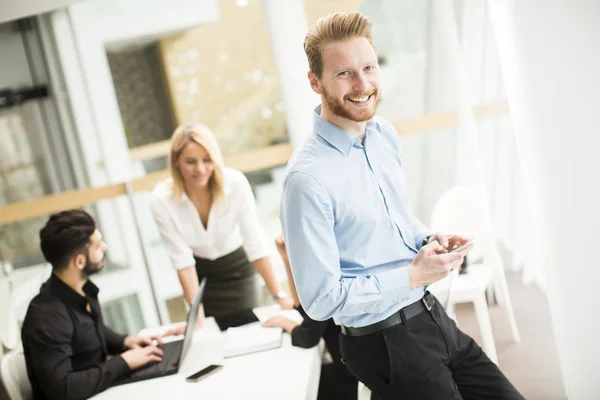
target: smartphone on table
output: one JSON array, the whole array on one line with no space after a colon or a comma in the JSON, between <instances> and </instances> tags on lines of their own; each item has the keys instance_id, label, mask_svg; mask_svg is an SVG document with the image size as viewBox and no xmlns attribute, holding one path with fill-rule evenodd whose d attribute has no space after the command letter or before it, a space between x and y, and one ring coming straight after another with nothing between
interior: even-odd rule
<instances>
[{"instance_id":1,"label":"smartphone on table","mask_svg":"<svg viewBox=\"0 0 600 400\"><path fill-rule=\"evenodd\" d=\"M211 365L201 370L186 378L186 381L191 382L197 382L215 373L224 367L221 365Z\"/></svg>"}]
</instances>

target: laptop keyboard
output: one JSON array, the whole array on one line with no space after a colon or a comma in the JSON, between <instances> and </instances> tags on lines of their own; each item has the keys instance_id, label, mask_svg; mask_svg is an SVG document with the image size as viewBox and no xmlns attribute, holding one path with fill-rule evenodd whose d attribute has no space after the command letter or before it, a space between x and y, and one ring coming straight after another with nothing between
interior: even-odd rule
<instances>
[{"instance_id":1,"label":"laptop keyboard","mask_svg":"<svg viewBox=\"0 0 600 400\"><path fill-rule=\"evenodd\" d=\"M183 340L180 340L162 344L163 353L164 353L162 361L150 364L134 371L130 375L131 378L135 378L145 376L154 375L162 371L170 369L179 362L179 360L183 343Z\"/></svg>"}]
</instances>

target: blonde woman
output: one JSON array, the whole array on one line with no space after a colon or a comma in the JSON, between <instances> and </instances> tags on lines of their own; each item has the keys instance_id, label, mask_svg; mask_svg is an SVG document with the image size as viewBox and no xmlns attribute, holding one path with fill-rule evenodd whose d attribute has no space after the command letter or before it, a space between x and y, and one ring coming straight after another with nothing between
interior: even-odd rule
<instances>
[{"instance_id":1,"label":"blonde woman","mask_svg":"<svg viewBox=\"0 0 600 400\"><path fill-rule=\"evenodd\" d=\"M262 276L271 295L285 309L293 308L293 300L281 291L274 275L269 257L268 241L259 222L254 197L246 177L239 171L225 167L220 149L212 132L206 126L199 124L187 124L177 128L172 136L169 163L171 178L158 183L153 191L152 212L163 242L181 283L186 301L190 304L198 289L199 281L202 277L208 277L203 303L206 316L219 316L258 305L258 291L255 270Z\"/></svg>"}]
</instances>

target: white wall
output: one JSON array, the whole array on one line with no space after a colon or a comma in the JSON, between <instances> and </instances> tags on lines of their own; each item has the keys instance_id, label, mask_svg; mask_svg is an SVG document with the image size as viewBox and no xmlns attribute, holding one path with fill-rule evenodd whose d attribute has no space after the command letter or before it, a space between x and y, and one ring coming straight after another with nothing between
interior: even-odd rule
<instances>
[{"instance_id":1,"label":"white wall","mask_svg":"<svg viewBox=\"0 0 600 400\"><path fill-rule=\"evenodd\" d=\"M598 112L600 108L600 2L593 0L564 1L508 0L504 2L488 1L491 12L516 133L517 144L521 152L534 218L534 229L531 240L538 243L535 261L546 270L547 291L567 394L573 400L597 398L600 388L598 377L600 324L598 305L600 301L600 271L597 259L600 193L600 177L596 162L600 145Z\"/></svg>"},{"instance_id":2,"label":"white wall","mask_svg":"<svg viewBox=\"0 0 600 400\"><path fill-rule=\"evenodd\" d=\"M304 0L288 0L284 2L277 0L264 0L264 9L268 25L270 42L277 73L285 111L288 136L294 148L300 147L312 132L312 111L321 102L319 96L310 88L307 74L309 69L308 62L303 50L303 42L308 29Z\"/></svg>"},{"instance_id":3,"label":"white wall","mask_svg":"<svg viewBox=\"0 0 600 400\"><path fill-rule=\"evenodd\" d=\"M5 55L11 55L8 57L2 57L2 61L0 64L0 88L17 88L21 86L30 86L32 83L31 73L26 61L27 57L25 51L21 34L16 29L13 24L0 25L0 54Z\"/></svg>"},{"instance_id":4,"label":"white wall","mask_svg":"<svg viewBox=\"0 0 600 400\"><path fill-rule=\"evenodd\" d=\"M525 194L519 177L521 173L510 115L472 122L470 111L471 107L505 98L504 86L501 76L497 51L486 3L479 0L462 0L454 2L454 9L444 1L438 3L431 1L430 31L428 86L427 106L429 112L443 111L461 108L462 112L461 126L452 130L418 135L425 142L423 149L421 196L421 215L427 222L432 208L444 191L455 185L467 185L484 188L487 195L491 220L499 250L507 270L523 269L528 249L521 247L521 240L526 233L529 220L527 208L522 206ZM458 47L453 39L458 32Z\"/></svg>"},{"instance_id":5,"label":"white wall","mask_svg":"<svg viewBox=\"0 0 600 400\"><path fill-rule=\"evenodd\" d=\"M26 1L20 0L0 0L0 23L10 21L34 15L43 13L66 6L78 0L30 0Z\"/></svg>"},{"instance_id":6,"label":"white wall","mask_svg":"<svg viewBox=\"0 0 600 400\"><path fill-rule=\"evenodd\" d=\"M89 165L90 170L103 170L91 185L104 184L100 177L104 173L108 182L117 182L130 178L132 173L125 136L106 52L106 46L116 43L134 41L138 39L158 38L199 25L218 20L218 3L214 0L208 1L181 0L166 2L159 0L144 1L134 0L125 1L113 0L89 0L72 5L68 10L68 18L71 23L80 70L83 81L75 83L82 86L83 91L87 96L91 125L82 130L94 135L100 147L93 150L94 157L101 156L94 165Z\"/></svg>"},{"instance_id":7,"label":"white wall","mask_svg":"<svg viewBox=\"0 0 600 400\"><path fill-rule=\"evenodd\" d=\"M178 0L167 2L160 0L86 0L50 14L49 20L56 45L79 138L90 186L99 186L131 180L136 176L136 169L129 159L128 148L106 51L107 46L121 45L134 42L153 40L199 25L216 21L219 17L219 9L217 0ZM97 206L101 228L110 248L109 255L111 260L126 268L99 276L94 280L103 289L103 301L133 293L138 293L146 322L154 326L158 321L145 268L141 244L135 228L135 219L127 198L99 202ZM153 221L146 216L141 219L142 231L155 230ZM159 301L163 318L167 314L164 302Z\"/></svg>"}]
</instances>

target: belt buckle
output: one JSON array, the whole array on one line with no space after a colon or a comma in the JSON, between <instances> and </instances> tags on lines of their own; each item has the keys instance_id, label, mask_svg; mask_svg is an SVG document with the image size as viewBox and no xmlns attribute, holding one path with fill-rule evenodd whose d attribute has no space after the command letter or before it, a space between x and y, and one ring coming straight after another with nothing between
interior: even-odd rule
<instances>
[{"instance_id":1,"label":"belt buckle","mask_svg":"<svg viewBox=\"0 0 600 400\"><path fill-rule=\"evenodd\" d=\"M426 297L425 296L422 298L422 302L427 310L427 311L431 311L432 307L432 304L428 301Z\"/></svg>"}]
</instances>

